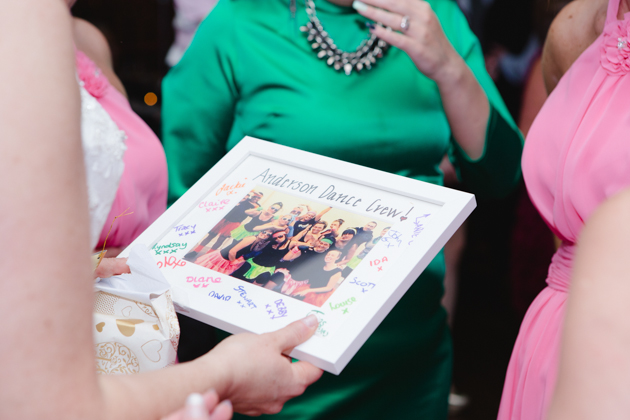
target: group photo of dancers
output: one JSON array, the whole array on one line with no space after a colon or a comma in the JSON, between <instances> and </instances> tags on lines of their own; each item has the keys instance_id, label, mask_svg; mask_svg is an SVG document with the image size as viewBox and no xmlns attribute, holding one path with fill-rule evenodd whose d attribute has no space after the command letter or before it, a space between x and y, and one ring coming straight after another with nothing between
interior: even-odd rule
<instances>
[{"instance_id":1,"label":"group photo of dancers","mask_svg":"<svg viewBox=\"0 0 630 420\"><path fill-rule=\"evenodd\" d=\"M306 201L299 197L263 187L256 187L248 193L197 243L186 254L183 259L212 270L320 307L334 292L390 229L390 224L323 204Z\"/></svg>"}]
</instances>

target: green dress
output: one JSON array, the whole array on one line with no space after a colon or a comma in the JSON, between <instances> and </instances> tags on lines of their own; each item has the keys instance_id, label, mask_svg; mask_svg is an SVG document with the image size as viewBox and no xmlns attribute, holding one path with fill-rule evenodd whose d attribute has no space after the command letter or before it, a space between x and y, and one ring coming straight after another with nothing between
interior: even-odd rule
<instances>
[{"instance_id":1,"label":"green dress","mask_svg":"<svg viewBox=\"0 0 630 420\"><path fill-rule=\"evenodd\" d=\"M520 176L521 138L485 68L481 49L454 0L429 0L454 48L463 56L487 94L491 107L484 154L472 162L453 141L436 84L421 74L404 52L392 47L373 69L347 76L318 59L298 27L308 22L303 2L299 1L296 17L292 19L287 0L221 0L198 31L187 53L163 81L163 139L168 162L171 203L180 196L246 135L441 185L443 177L438 165L447 152L467 187L476 194L499 196L508 193ZM440 303L443 292L444 262L441 252L433 261L338 377L327 373L302 396L288 402L277 418L296 419L446 419L451 374L452 349L445 312ZM350 52L368 35L363 18L350 8L337 6L324 0L316 0L317 15L338 47Z\"/></svg>"}]
</instances>

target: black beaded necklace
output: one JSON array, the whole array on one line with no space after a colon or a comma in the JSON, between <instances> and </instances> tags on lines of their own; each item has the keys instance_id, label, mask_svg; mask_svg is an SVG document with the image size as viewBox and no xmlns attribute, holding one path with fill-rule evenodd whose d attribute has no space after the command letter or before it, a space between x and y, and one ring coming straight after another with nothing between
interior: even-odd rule
<instances>
[{"instance_id":1,"label":"black beaded necklace","mask_svg":"<svg viewBox=\"0 0 630 420\"><path fill-rule=\"evenodd\" d=\"M306 35L309 42L312 42L311 47L320 59L326 59L326 64L338 71L343 69L346 75L350 75L354 71L359 72L365 69L370 70L383 55L388 50L389 46L386 42L378 38L373 34L362 42L354 52L346 52L339 49L324 29L316 13L316 9L313 0L305 0L306 10L310 21L304 26L299 29Z\"/></svg>"}]
</instances>

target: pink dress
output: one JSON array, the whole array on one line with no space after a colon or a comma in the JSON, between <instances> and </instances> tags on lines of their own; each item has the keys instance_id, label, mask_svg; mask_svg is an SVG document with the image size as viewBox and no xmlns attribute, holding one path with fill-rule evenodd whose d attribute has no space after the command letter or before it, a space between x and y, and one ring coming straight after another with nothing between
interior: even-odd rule
<instances>
[{"instance_id":1,"label":"pink dress","mask_svg":"<svg viewBox=\"0 0 630 420\"><path fill-rule=\"evenodd\" d=\"M126 247L155 220L165 211L167 195L167 171L165 155L159 139L148 126L131 108L127 99L111 85L95 64L82 51L76 50L76 62L78 75L85 88L101 105L120 129L126 133L126 143L127 149L124 155L124 169L113 205L100 237L98 247L102 246L114 217L122 213L128 208L134 214L116 219L107 241L107 247Z\"/></svg>"},{"instance_id":2,"label":"pink dress","mask_svg":"<svg viewBox=\"0 0 630 420\"><path fill-rule=\"evenodd\" d=\"M562 78L544 105L533 124L525 144L522 164L526 185L533 202L545 221L562 241L562 245L554 255L548 273L547 286L532 303L523 321L511 358L506 377L498 418L502 420L544 420L556 382L561 332L572 267L575 243L585 222L597 206L609 197L630 185L630 58L630 12L621 21L617 19L619 0L610 0L604 32L587 48Z\"/></svg>"}]
</instances>

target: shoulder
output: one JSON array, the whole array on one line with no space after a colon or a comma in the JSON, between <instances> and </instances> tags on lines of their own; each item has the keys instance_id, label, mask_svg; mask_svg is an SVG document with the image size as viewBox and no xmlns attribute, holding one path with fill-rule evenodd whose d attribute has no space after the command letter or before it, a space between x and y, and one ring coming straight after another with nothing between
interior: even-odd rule
<instances>
[{"instance_id":1,"label":"shoulder","mask_svg":"<svg viewBox=\"0 0 630 420\"><path fill-rule=\"evenodd\" d=\"M107 78L112 86L125 95L126 93L122 83L116 75L114 71L111 51L107 40L101 31L94 25L82 19L73 18L73 27L75 46L94 62Z\"/></svg>"},{"instance_id":2,"label":"shoulder","mask_svg":"<svg viewBox=\"0 0 630 420\"><path fill-rule=\"evenodd\" d=\"M73 23L74 35L76 47L87 55L102 69L106 67L113 69L112 63L111 52L107 40L101 31L94 25L82 19L74 18Z\"/></svg>"},{"instance_id":3,"label":"shoulder","mask_svg":"<svg viewBox=\"0 0 630 420\"><path fill-rule=\"evenodd\" d=\"M607 10L607 0L575 0L566 5L556 17L550 27L543 51L542 59L543 75L548 94L554 89L560 79L573 63L595 40L602 32Z\"/></svg>"}]
</instances>

